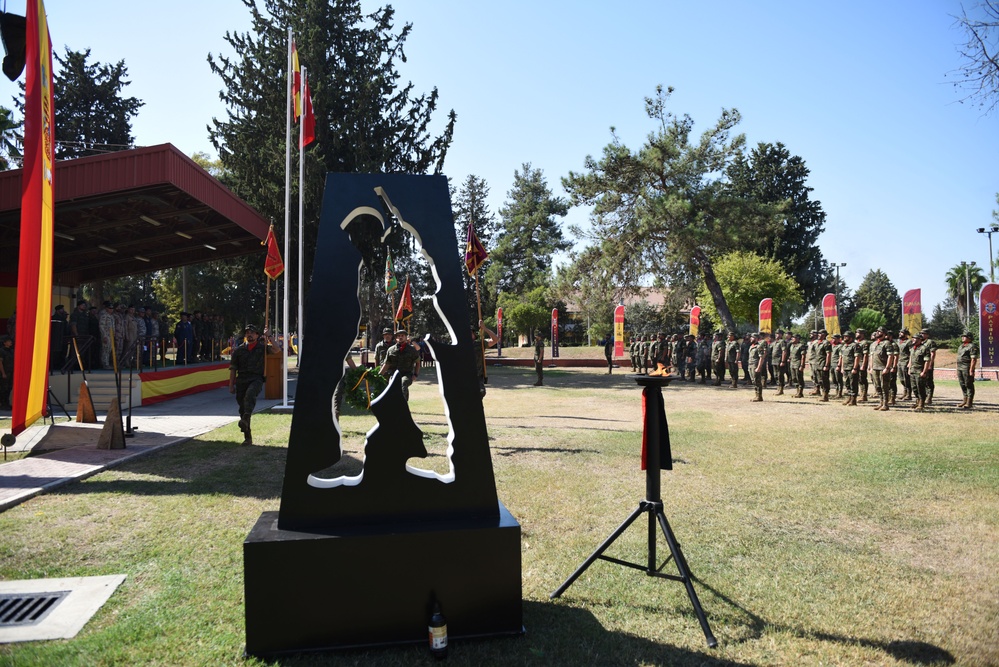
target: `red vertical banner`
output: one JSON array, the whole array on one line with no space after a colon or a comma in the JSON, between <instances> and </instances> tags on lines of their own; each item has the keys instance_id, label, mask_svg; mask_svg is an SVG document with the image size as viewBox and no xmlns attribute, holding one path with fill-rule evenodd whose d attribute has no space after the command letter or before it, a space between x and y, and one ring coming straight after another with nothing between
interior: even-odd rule
<instances>
[{"instance_id":1,"label":"red vertical banner","mask_svg":"<svg viewBox=\"0 0 999 667\"><path fill-rule=\"evenodd\" d=\"M558 310L553 308L551 319L551 331L552 349L551 354L552 358L559 358L559 337L558 314Z\"/></svg>"},{"instance_id":2,"label":"red vertical banner","mask_svg":"<svg viewBox=\"0 0 999 667\"><path fill-rule=\"evenodd\" d=\"M502 356L502 347L503 325L503 311L502 307L498 307L496 316L497 326L497 355L498 357Z\"/></svg>"},{"instance_id":3,"label":"red vertical banner","mask_svg":"<svg viewBox=\"0 0 999 667\"><path fill-rule=\"evenodd\" d=\"M625 326L625 309L624 305L618 305L614 311L614 357L622 357L625 355L624 348Z\"/></svg>"},{"instance_id":4,"label":"red vertical banner","mask_svg":"<svg viewBox=\"0 0 999 667\"><path fill-rule=\"evenodd\" d=\"M992 368L999 367L999 283L988 283L982 287L979 297L980 317L980 330L979 335L981 364L982 368L988 367Z\"/></svg>"},{"instance_id":5,"label":"red vertical banner","mask_svg":"<svg viewBox=\"0 0 999 667\"><path fill-rule=\"evenodd\" d=\"M763 333L771 333L772 329L772 308L773 302L772 298L764 298L759 305L759 331Z\"/></svg>"},{"instance_id":6,"label":"red vertical banner","mask_svg":"<svg viewBox=\"0 0 999 667\"><path fill-rule=\"evenodd\" d=\"M824 326L827 332L831 336L841 333L838 315L838 308L836 300L836 295L833 293L828 293L823 297L822 304L824 322Z\"/></svg>"},{"instance_id":7,"label":"red vertical banner","mask_svg":"<svg viewBox=\"0 0 999 667\"><path fill-rule=\"evenodd\" d=\"M922 328L921 293L921 289L913 289L906 292L903 297L902 310L902 315L903 327L908 329L912 335L917 334Z\"/></svg>"},{"instance_id":8,"label":"red vertical banner","mask_svg":"<svg viewBox=\"0 0 999 667\"><path fill-rule=\"evenodd\" d=\"M54 114L51 46L43 0L28 0L26 10L26 64L24 126L24 149L18 277L15 364L16 369L12 398L12 434L18 435L45 413L49 355L53 259L54 151Z\"/></svg>"},{"instance_id":9,"label":"red vertical banner","mask_svg":"<svg viewBox=\"0 0 999 667\"><path fill-rule=\"evenodd\" d=\"M699 330L701 309L698 305L691 308L689 319L689 335L698 336Z\"/></svg>"}]
</instances>

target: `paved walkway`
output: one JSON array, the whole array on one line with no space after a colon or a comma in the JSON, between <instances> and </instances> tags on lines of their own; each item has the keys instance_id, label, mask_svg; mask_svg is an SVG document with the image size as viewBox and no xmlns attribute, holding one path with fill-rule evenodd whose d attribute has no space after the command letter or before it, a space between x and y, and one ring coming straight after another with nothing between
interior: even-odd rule
<instances>
[{"instance_id":1,"label":"paved walkway","mask_svg":"<svg viewBox=\"0 0 999 667\"><path fill-rule=\"evenodd\" d=\"M39 494L90 476L121 463L187 440L238 420L235 402L226 387L148 406L133 408L131 421L134 436L126 439L126 448L118 450L98 450L96 446L104 421L104 414L98 414L99 424L84 424L69 422L42 425L41 420L17 437L17 442L8 452L39 451L44 453L0 464L0 511L6 510ZM260 398L257 403L257 412L282 404L282 399L273 400ZM289 396L293 396L297 380L291 378L289 382Z\"/></svg>"}]
</instances>

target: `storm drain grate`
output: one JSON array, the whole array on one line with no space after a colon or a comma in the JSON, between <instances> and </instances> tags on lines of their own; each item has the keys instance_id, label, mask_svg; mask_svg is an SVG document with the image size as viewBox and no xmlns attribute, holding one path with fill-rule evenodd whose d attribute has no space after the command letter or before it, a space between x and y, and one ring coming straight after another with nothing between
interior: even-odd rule
<instances>
[{"instance_id":1,"label":"storm drain grate","mask_svg":"<svg viewBox=\"0 0 999 667\"><path fill-rule=\"evenodd\" d=\"M71 591L48 592L25 594L0 594L0 627L24 627L38 624L64 600Z\"/></svg>"}]
</instances>

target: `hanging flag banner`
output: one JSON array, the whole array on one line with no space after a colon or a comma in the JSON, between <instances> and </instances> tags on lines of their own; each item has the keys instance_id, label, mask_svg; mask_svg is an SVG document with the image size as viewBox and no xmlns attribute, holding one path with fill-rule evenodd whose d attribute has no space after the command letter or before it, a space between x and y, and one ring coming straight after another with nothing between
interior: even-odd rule
<instances>
[{"instance_id":1,"label":"hanging flag banner","mask_svg":"<svg viewBox=\"0 0 999 667\"><path fill-rule=\"evenodd\" d=\"M559 357L559 340L558 313L557 309L552 309L551 326L551 330L552 350L551 355L553 359Z\"/></svg>"},{"instance_id":2,"label":"hanging flag banner","mask_svg":"<svg viewBox=\"0 0 999 667\"><path fill-rule=\"evenodd\" d=\"M292 99L291 101L294 121L297 121L302 114L301 79L301 72L296 42L293 39L291 43L292 61Z\"/></svg>"},{"instance_id":3,"label":"hanging flag banner","mask_svg":"<svg viewBox=\"0 0 999 667\"><path fill-rule=\"evenodd\" d=\"M701 309L698 305L691 308L689 319L689 334L698 337L699 329Z\"/></svg>"},{"instance_id":4,"label":"hanging flag banner","mask_svg":"<svg viewBox=\"0 0 999 667\"><path fill-rule=\"evenodd\" d=\"M401 322L405 321L412 317L413 313L413 306L412 301L411 288L408 275L406 280L399 306L395 315L395 320Z\"/></svg>"},{"instance_id":5,"label":"hanging flag banner","mask_svg":"<svg viewBox=\"0 0 999 667\"><path fill-rule=\"evenodd\" d=\"M999 283L988 283L982 287L979 295L980 313L980 330L979 334L981 367L999 368Z\"/></svg>"},{"instance_id":6,"label":"hanging flag banner","mask_svg":"<svg viewBox=\"0 0 999 667\"><path fill-rule=\"evenodd\" d=\"M503 311L502 307L498 307L496 316L497 328L497 355L498 357L502 356L503 325Z\"/></svg>"},{"instance_id":7,"label":"hanging flag banner","mask_svg":"<svg viewBox=\"0 0 999 667\"><path fill-rule=\"evenodd\" d=\"M469 275L474 275L478 269L488 258L488 254L475 233L473 223L469 222L467 233L466 249L464 258L466 269Z\"/></svg>"},{"instance_id":8,"label":"hanging flag banner","mask_svg":"<svg viewBox=\"0 0 999 667\"><path fill-rule=\"evenodd\" d=\"M265 259L264 272L271 280L275 280L284 272L284 266L274 231L273 225L270 225L266 239L260 244L266 246L267 254Z\"/></svg>"},{"instance_id":9,"label":"hanging flag banner","mask_svg":"<svg viewBox=\"0 0 999 667\"><path fill-rule=\"evenodd\" d=\"M394 267L390 253L388 253L386 261L385 272L385 292L390 293L395 290L398 286L394 271Z\"/></svg>"},{"instance_id":10,"label":"hanging flag banner","mask_svg":"<svg viewBox=\"0 0 999 667\"><path fill-rule=\"evenodd\" d=\"M23 169L15 332L15 369L12 398L12 436L21 433L45 413L48 384L53 263L54 149L54 113L51 44L43 0L28 0L26 10L25 56L26 60Z\"/></svg>"},{"instance_id":11,"label":"hanging flag banner","mask_svg":"<svg viewBox=\"0 0 999 667\"><path fill-rule=\"evenodd\" d=\"M923 327L923 320L921 306L921 289L913 289L906 292L903 297L902 314L903 327L909 330L912 335L916 335Z\"/></svg>"},{"instance_id":12,"label":"hanging flag banner","mask_svg":"<svg viewBox=\"0 0 999 667\"><path fill-rule=\"evenodd\" d=\"M619 304L614 311L614 357L623 357L625 354L624 348L625 336L625 307Z\"/></svg>"},{"instance_id":13,"label":"hanging flag banner","mask_svg":"<svg viewBox=\"0 0 999 667\"><path fill-rule=\"evenodd\" d=\"M313 110L310 90L307 76L303 82L301 95L302 113L302 119L300 131L300 149L303 149L315 140L315 120Z\"/></svg>"},{"instance_id":14,"label":"hanging flag banner","mask_svg":"<svg viewBox=\"0 0 999 667\"><path fill-rule=\"evenodd\" d=\"M772 306L773 302L772 298L764 298L759 305L759 331L762 333L771 333L772 329Z\"/></svg>"},{"instance_id":15,"label":"hanging flag banner","mask_svg":"<svg viewBox=\"0 0 999 667\"><path fill-rule=\"evenodd\" d=\"M824 327L830 337L841 333L838 315L838 306L836 300L836 295L833 293L828 293L823 297L822 304L824 323Z\"/></svg>"}]
</instances>

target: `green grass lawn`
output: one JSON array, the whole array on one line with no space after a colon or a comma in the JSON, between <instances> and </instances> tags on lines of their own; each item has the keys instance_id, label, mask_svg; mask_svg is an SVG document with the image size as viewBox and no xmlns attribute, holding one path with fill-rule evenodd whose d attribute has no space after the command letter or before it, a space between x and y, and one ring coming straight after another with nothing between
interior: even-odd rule
<instances>
[{"instance_id":1,"label":"green grass lawn","mask_svg":"<svg viewBox=\"0 0 999 667\"><path fill-rule=\"evenodd\" d=\"M452 643L448 662L460 665L991 665L999 664L999 449L996 434L999 387L979 382L976 412L957 411L957 383L939 381L933 409L918 415L903 407L886 413L766 393L763 404L750 403L751 391L675 384L665 390L675 469L661 474L666 513L698 582L696 588L720 646L709 650L682 585L598 561L555 602L547 597L635 507L644 495L644 474L639 468L641 417L639 389L622 375L583 369L545 371L546 387L535 388L532 369L492 368L485 406L499 496L521 523L525 637ZM278 509L290 416L261 415L254 418L255 447L238 447L242 437L234 424L48 494L0 514L0 579L127 574L128 579L74 640L0 645L0 665L256 665L264 662L244 658L242 542L261 512ZM423 645L284 658L281 665L428 665L434 662ZM437 386L422 379L412 387L411 409L428 434L431 468L442 465L444 422ZM608 554L643 563L647 546L644 518L617 541ZM367 413L349 409L343 419L347 453L356 458L373 420ZM317 577L353 577L350 569L317 573Z\"/></svg>"}]
</instances>

